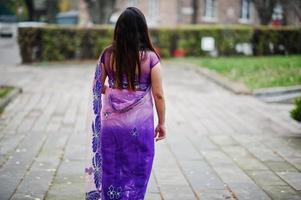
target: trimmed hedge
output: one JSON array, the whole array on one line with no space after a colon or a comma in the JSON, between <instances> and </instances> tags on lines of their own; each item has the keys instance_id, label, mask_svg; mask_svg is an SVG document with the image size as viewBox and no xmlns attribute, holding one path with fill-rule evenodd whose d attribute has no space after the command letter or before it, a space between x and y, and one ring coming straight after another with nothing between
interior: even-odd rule
<instances>
[{"instance_id":1,"label":"trimmed hedge","mask_svg":"<svg viewBox=\"0 0 301 200\"><path fill-rule=\"evenodd\" d=\"M300 98L295 99L294 103L295 105L294 109L290 111L290 114L292 118L299 122L301 122L301 97L298 97Z\"/></svg>"},{"instance_id":2,"label":"trimmed hedge","mask_svg":"<svg viewBox=\"0 0 301 200\"><path fill-rule=\"evenodd\" d=\"M297 54L301 53L301 28L278 28L241 26L197 25L195 26L187 26L169 27L151 28L150 31L153 42L162 57L168 57L173 56L174 50L179 49L184 51L186 56L196 56L205 55L208 53L201 50L201 38L209 36L215 38L215 45L218 55L234 55L238 54L235 48L236 44L243 43L248 43L252 45L254 55L285 54ZM19 28L18 40L23 63L37 62L42 61L59 61L73 59L94 59L98 57L103 48L111 43L113 36L114 27L110 26L97 26L89 29L74 27L66 27L51 25L50 26L34 28Z\"/></svg>"}]
</instances>

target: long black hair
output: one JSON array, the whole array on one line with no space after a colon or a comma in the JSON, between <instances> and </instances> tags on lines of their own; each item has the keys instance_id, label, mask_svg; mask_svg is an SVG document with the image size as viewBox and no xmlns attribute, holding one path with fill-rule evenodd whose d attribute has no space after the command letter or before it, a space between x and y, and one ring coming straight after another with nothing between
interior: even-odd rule
<instances>
[{"instance_id":1,"label":"long black hair","mask_svg":"<svg viewBox=\"0 0 301 200\"><path fill-rule=\"evenodd\" d=\"M156 53L159 58L160 58L158 54L153 46L151 42L149 33L148 28L145 17L139 9L135 7L127 7L121 14L118 19L115 26L113 41L112 45L113 49L113 58L111 63L111 67L113 71L116 87L120 89L123 88L123 81L127 81L127 88L130 90L135 90L135 83L137 82L136 78L139 77L138 81L140 80L141 68L140 49L144 54L147 49L152 51Z\"/></svg>"}]
</instances>

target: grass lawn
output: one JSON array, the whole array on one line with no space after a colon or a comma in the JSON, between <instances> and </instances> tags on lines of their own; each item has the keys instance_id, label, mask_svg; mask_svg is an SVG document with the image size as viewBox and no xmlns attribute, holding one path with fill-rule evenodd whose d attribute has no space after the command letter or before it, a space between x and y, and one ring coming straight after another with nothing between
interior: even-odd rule
<instances>
[{"instance_id":1,"label":"grass lawn","mask_svg":"<svg viewBox=\"0 0 301 200\"><path fill-rule=\"evenodd\" d=\"M253 57L221 57L217 58L203 57L191 57L176 59L171 59L174 60L189 62L213 70L225 76L230 80L243 82L246 86L252 89L264 88L269 87L284 86L301 85L301 55L296 55L292 56L275 56Z\"/></svg>"},{"instance_id":2,"label":"grass lawn","mask_svg":"<svg viewBox=\"0 0 301 200\"><path fill-rule=\"evenodd\" d=\"M3 98L14 88L10 87L4 87L0 86L0 98Z\"/></svg>"},{"instance_id":3,"label":"grass lawn","mask_svg":"<svg viewBox=\"0 0 301 200\"><path fill-rule=\"evenodd\" d=\"M4 98L8 93L9 95L9 92L14 88L10 87L6 87L0 86L0 100ZM0 115L3 111L4 107L1 106L0 109Z\"/></svg>"}]
</instances>

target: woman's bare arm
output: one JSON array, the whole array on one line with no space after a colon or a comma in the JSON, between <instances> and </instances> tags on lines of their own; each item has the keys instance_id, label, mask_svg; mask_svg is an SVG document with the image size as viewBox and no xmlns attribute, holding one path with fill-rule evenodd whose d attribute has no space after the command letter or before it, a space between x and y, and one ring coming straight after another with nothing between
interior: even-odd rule
<instances>
[{"instance_id":1,"label":"woman's bare arm","mask_svg":"<svg viewBox=\"0 0 301 200\"><path fill-rule=\"evenodd\" d=\"M165 102L163 88L162 83L161 70L161 66L160 62L154 66L151 71L151 79L152 93L154 98L155 104L156 109L158 117L158 124L155 131L156 132L155 136L157 141L165 138L166 137L165 118Z\"/></svg>"}]
</instances>

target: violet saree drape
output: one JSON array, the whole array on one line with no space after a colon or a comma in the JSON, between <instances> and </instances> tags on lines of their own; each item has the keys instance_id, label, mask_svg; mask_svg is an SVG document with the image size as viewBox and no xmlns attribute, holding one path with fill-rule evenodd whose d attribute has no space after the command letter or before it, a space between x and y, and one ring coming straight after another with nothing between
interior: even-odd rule
<instances>
[{"instance_id":1,"label":"violet saree drape","mask_svg":"<svg viewBox=\"0 0 301 200\"><path fill-rule=\"evenodd\" d=\"M146 190L152 167L154 155L154 127L153 104L150 86L144 91L131 91L124 89L120 90L107 87L105 94L101 94L102 86L101 79L102 69L101 65L105 63L103 53L103 51L96 66L93 83L92 92L93 96L91 101L91 124L88 133L88 150L87 161L85 169L85 176L86 188L85 192L86 200L105 200L109 199L132 200L143 200Z\"/></svg>"}]
</instances>

